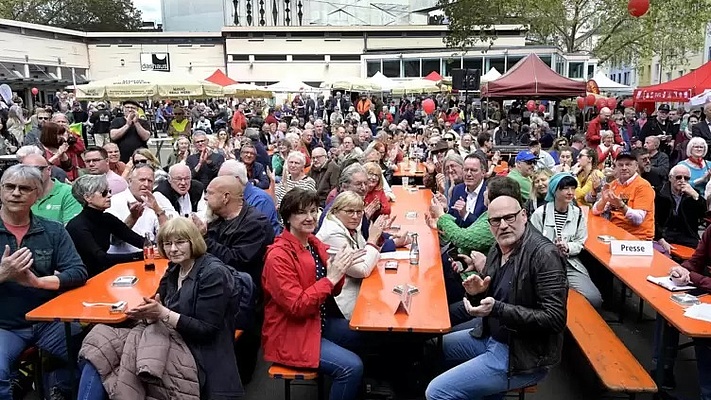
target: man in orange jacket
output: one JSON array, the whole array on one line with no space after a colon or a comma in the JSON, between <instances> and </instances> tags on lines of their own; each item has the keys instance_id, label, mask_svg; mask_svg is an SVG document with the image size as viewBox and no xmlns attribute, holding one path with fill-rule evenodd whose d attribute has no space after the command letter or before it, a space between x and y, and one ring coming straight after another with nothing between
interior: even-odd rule
<instances>
[{"instance_id":1,"label":"man in orange jacket","mask_svg":"<svg viewBox=\"0 0 711 400\"><path fill-rule=\"evenodd\" d=\"M369 111L371 106L371 102L368 98L366 94L361 94L360 98L356 104L356 111L361 117L361 121L365 121L369 115Z\"/></svg>"}]
</instances>

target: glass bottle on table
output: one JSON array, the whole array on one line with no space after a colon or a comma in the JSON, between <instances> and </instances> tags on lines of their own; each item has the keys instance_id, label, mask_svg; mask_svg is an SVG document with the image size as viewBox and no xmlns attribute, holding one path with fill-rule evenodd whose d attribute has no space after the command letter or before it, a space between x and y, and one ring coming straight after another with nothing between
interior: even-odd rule
<instances>
[{"instance_id":1,"label":"glass bottle on table","mask_svg":"<svg viewBox=\"0 0 711 400\"><path fill-rule=\"evenodd\" d=\"M412 241L409 252L409 261L411 265L419 265L419 254L420 256L418 241L418 234L416 233L412 233L411 236Z\"/></svg>"},{"instance_id":2,"label":"glass bottle on table","mask_svg":"<svg viewBox=\"0 0 711 400\"><path fill-rule=\"evenodd\" d=\"M149 232L146 232L144 236L143 252L144 266L144 271L149 272L155 271L155 251L153 243Z\"/></svg>"}]
</instances>

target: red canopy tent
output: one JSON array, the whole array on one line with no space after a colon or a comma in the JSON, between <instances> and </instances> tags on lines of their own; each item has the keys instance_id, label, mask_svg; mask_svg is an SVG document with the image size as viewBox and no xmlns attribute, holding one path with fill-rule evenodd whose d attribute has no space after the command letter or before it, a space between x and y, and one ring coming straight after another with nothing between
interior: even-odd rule
<instances>
[{"instance_id":1,"label":"red canopy tent","mask_svg":"<svg viewBox=\"0 0 711 400\"><path fill-rule=\"evenodd\" d=\"M443 78L438 72L434 71L432 71L423 79L437 82L441 81Z\"/></svg>"},{"instance_id":2,"label":"red canopy tent","mask_svg":"<svg viewBox=\"0 0 711 400\"><path fill-rule=\"evenodd\" d=\"M226 86L238 83L238 82L230 78L219 69L217 69L213 74L206 78L207 81L214 83L221 86Z\"/></svg>"},{"instance_id":3,"label":"red canopy tent","mask_svg":"<svg viewBox=\"0 0 711 400\"><path fill-rule=\"evenodd\" d=\"M534 97L551 99L560 98L567 98L586 95L586 82L573 80L560 75L553 70L535 54L530 54L517 63L499 78L484 84L481 88L481 97L506 98L521 97L530 98Z\"/></svg>"},{"instance_id":4,"label":"red canopy tent","mask_svg":"<svg viewBox=\"0 0 711 400\"><path fill-rule=\"evenodd\" d=\"M692 97L703 92L707 89L711 89L711 61L693 71L676 79L664 83L635 89L633 96L635 103L642 102L687 102Z\"/></svg>"}]
</instances>

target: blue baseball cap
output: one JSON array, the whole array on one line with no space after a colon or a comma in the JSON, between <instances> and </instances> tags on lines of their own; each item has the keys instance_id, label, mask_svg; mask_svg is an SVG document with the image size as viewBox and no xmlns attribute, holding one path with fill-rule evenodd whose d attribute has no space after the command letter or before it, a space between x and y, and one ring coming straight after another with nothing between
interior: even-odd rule
<instances>
[{"instance_id":1,"label":"blue baseball cap","mask_svg":"<svg viewBox=\"0 0 711 400\"><path fill-rule=\"evenodd\" d=\"M536 161L538 160L538 158L535 154L530 151L526 150L523 150L518 153L515 159L515 162L519 162Z\"/></svg>"}]
</instances>

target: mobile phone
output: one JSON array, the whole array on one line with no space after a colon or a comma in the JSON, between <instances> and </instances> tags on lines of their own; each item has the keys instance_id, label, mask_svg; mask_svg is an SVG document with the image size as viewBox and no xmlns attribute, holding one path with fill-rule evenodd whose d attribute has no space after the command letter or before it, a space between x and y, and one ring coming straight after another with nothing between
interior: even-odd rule
<instances>
[{"instance_id":1,"label":"mobile phone","mask_svg":"<svg viewBox=\"0 0 711 400\"><path fill-rule=\"evenodd\" d=\"M384 267L386 271L389 270L393 270L397 271L398 267L398 262L394 260L393 260L385 262L385 267Z\"/></svg>"},{"instance_id":2,"label":"mobile phone","mask_svg":"<svg viewBox=\"0 0 711 400\"><path fill-rule=\"evenodd\" d=\"M706 295L709 294L705 289L701 288L695 288L697 289L692 289L688 291L685 293L696 297L701 297Z\"/></svg>"},{"instance_id":3,"label":"mobile phone","mask_svg":"<svg viewBox=\"0 0 711 400\"><path fill-rule=\"evenodd\" d=\"M459 274L462 280L463 281L467 279L469 277L473 275L479 275L478 272L474 271L466 271Z\"/></svg>"},{"instance_id":4,"label":"mobile phone","mask_svg":"<svg viewBox=\"0 0 711 400\"><path fill-rule=\"evenodd\" d=\"M459 253L457 248L453 247L447 251L448 258L453 262L454 261L460 261L460 262L464 263L464 260Z\"/></svg>"},{"instance_id":5,"label":"mobile phone","mask_svg":"<svg viewBox=\"0 0 711 400\"><path fill-rule=\"evenodd\" d=\"M126 307L127 303L126 301L120 301L110 306L110 313L119 313L124 311Z\"/></svg>"}]
</instances>

